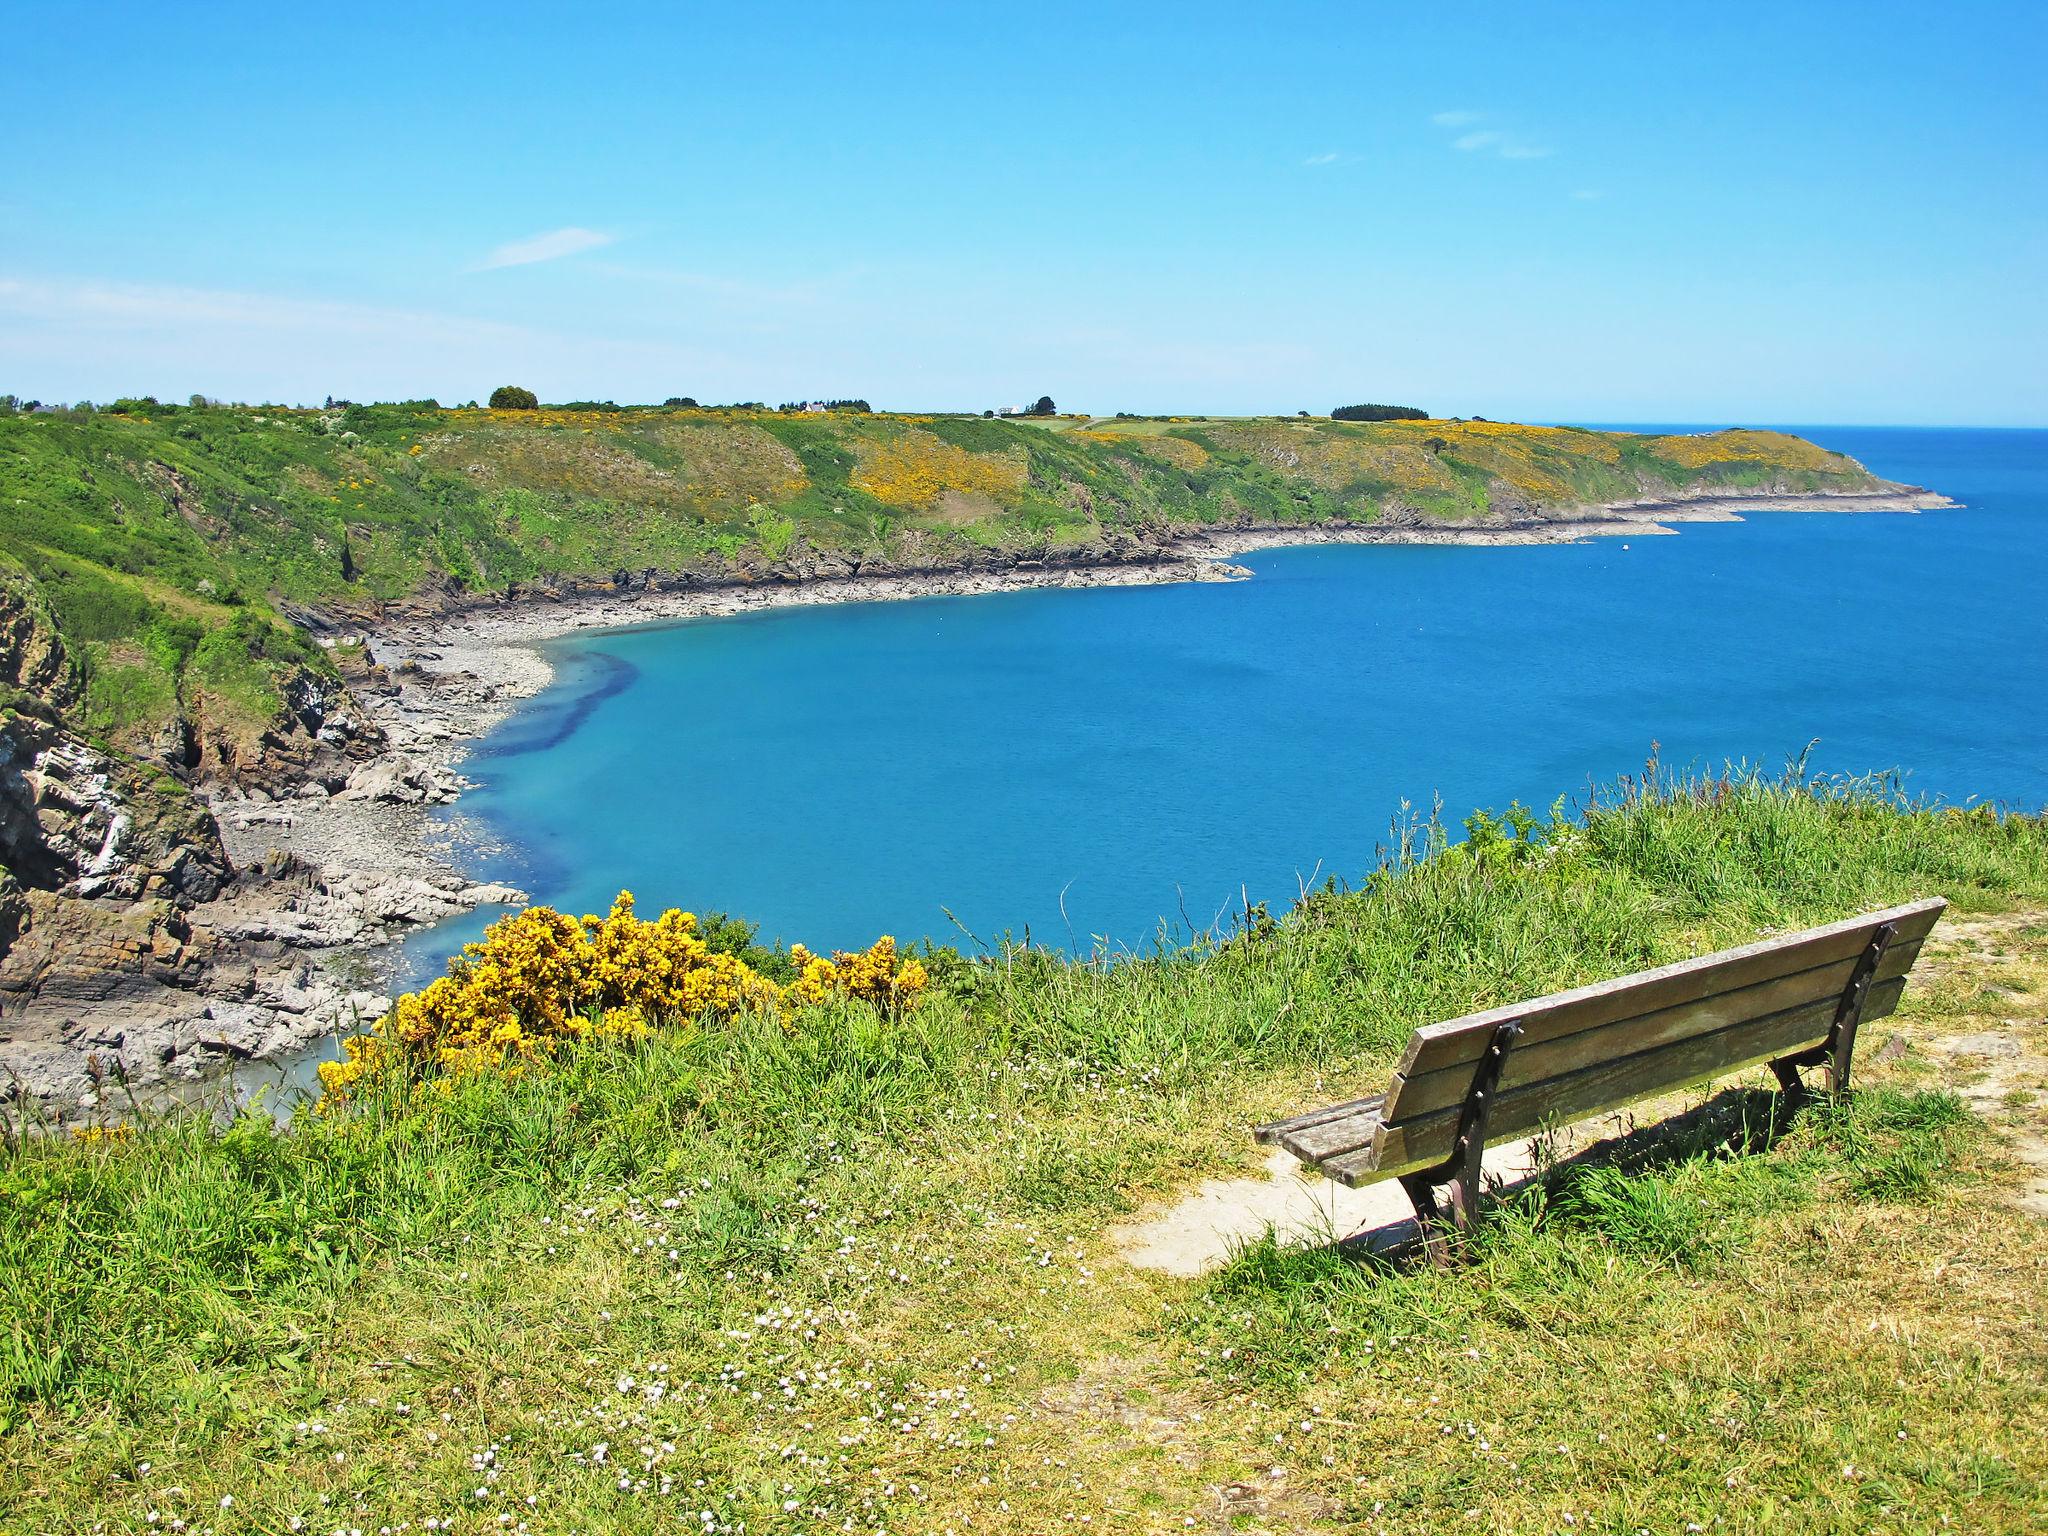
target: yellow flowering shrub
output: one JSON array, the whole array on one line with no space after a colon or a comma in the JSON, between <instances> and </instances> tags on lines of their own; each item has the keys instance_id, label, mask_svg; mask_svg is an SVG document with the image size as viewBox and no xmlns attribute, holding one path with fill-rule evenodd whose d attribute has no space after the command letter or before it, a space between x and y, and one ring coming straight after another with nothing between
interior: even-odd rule
<instances>
[{"instance_id":1,"label":"yellow flowering shrub","mask_svg":"<svg viewBox=\"0 0 2048 1536\"><path fill-rule=\"evenodd\" d=\"M791 946L791 958L798 971L797 979L784 991L785 1001L796 1005L819 1004L838 998L862 1000L886 1011L895 1011L913 1001L928 983L928 974L920 960L900 957L893 937L884 935L865 952L835 952L830 960L813 954L800 944Z\"/></svg>"},{"instance_id":2,"label":"yellow flowering shrub","mask_svg":"<svg viewBox=\"0 0 2048 1536\"><path fill-rule=\"evenodd\" d=\"M135 1126L128 1124L108 1125L93 1124L84 1126L75 1126L70 1129L71 1137L78 1142L95 1145L118 1143L132 1141L136 1134Z\"/></svg>"},{"instance_id":3,"label":"yellow flowering shrub","mask_svg":"<svg viewBox=\"0 0 2048 1536\"><path fill-rule=\"evenodd\" d=\"M885 503L923 508L935 506L946 492L987 497L999 503L1025 488L1029 463L1019 450L995 454L977 454L955 446L922 429L906 429L881 438L860 437L855 444L858 461L850 483Z\"/></svg>"},{"instance_id":4,"label":"yellow flowering shrub","mask_svg":"<svg viewBox=\"0 0 2048 1536\"><path fill-rule=\"evenodd\" d=\"M1687 468L1698 469L1712 464L1754 462L1787 469L1842 473L1856 469L1853 461L1802 439L1776 432L1746 429L1732 429L1708 433L1669 435L1650 439L1647 446L1660 457Z\"/></svg>"},{"instance_id":5,"label":"yellow flowering shrub","mask_svg":"<svg viewBox=\"0 0 2048 1536\"><path fill-rule=\"evenodd\" d=\"M1073 435L1079 438L1113 445L1166 461L1183 470L1197 470L1208 462L1211 456L1205 448L1193 441L1156 432L1139 432L1106 427L1092 430L1077 430Z\"/></svg>"},{"instance_id":6,"label":"yellow flowering shrub","mask_svg":"<svg viewBox=\"0 0 2048 1536\"><path fill-rule=\"evenodd\" d=\"M621 891L608 915L571 918L549 907L533 906L498 920L450 966L448 974L401 998L370 1032L346 1040L344 1057L318 1068L325 1091L338 1101L357 1083L395 1071L432 1079L444 1092L463 1077L489 1070L515 1076L573 1041L642 1039L659 1026L733 1017L743 1012L785 1015L804 1006L842 998L862 1000L893 1013L915 998L929 981L921 961L899 956L893 938L885 936L867 950L818 958L799 945L791 950L798 980L784 988L732 954L711 949L694 914L672 908L651 922L637 917L631 893Z\"/></svg>"}]
</instances>

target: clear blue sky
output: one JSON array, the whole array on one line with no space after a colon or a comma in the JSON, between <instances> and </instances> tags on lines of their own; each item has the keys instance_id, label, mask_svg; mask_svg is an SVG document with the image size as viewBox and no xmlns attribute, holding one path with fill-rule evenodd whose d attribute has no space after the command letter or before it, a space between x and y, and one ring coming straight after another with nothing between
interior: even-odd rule
<instances>
[{"instance_id":1,"label":"clear blue sky","mask_svg":"<svg viewBox=\"0 0 2048 1536\"><path fill-rule=\"evenodd\" d=\"M1053 394L1063 407L1109 411L1318 411L1359 399L1527 419L2037 424L2048 422L2048 5L1923 3L1108 5L1083 6L15 5L5 18L8 146L0 171L0 388L52 400L136 392L257 399L476 397L513 380L554 398L866 396L884 408L981 408Z\"/></svg>"}]
</instances>

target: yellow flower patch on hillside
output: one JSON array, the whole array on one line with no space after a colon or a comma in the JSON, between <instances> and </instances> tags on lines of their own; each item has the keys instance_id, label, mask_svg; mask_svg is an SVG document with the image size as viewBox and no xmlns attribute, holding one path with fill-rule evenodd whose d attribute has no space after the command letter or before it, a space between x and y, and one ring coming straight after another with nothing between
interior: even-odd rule
<instances>
[{"instance_id":1,"label":"yellow flower patch on hillside","mask_svg":"<svg viewBox=\"0 0 2048 1536\"><path fill-rule=\"evenodd\" d=\"M632 893L621 891L608 915L573 918L539 905L499 919L438 978L419 991L405 995L370 1032L347 1040L345 1059L319 1066L320 1081L337 1103L358 1083L393 1073L432 1081L445 1090L462 1077L489 1070L515 1076L577 1041L637 1039L656 1027L686 1025L749 1013L791 1016L806 1007L849 998L895 1013L919 996L929 980L921 962L898 955L894 938L885 936L869 949L821 958L796 945L791 953L798 979L783 988L733 954L710 947L693 913L670 908L653 922L637 918Z\"/></svg>"},{"instance_id":2,"label":"yellow flower patch on hillside","mask_svg":"<svg viewBox=\"0 0 2048 1536\"><path fill-rule=\"evenodd\" d=\"M1528 454L1565 453L1610 464L1619 463L1622 442L1615 435L1562 427L1472 420L1382 423L1378 429L1419 441L1438 437L1455 449L1494 448L1503 452Z\"/></svg>"},{"instance_id":3,"label":"yellow flower patch on hillside","mask_svg":"<svg viewBox=\"0 0 2048 1536\"><path fill-rule=\"evenodd\" d=\"M925 430L910 429L875 438L863 436L855 442L858 464L851 478L853 486L885 503L927 509L935 507L946 492L989 498L999 504L1025 487L1029 464L1022 450L1006 450L999 454L976 454L952 445Z\"/></svg>"},{"instance_id":4,"label":"yellow flower patch on hillside","mask_svg":"<svg viewBox=\"0 0 2048 1536\"><path fill-rule=\"evenodd\" d=\"M1303 479L1323 490L1340 493L1364 481L1416 493L1455 491L1457 481L1421 444L1325 424L1255 423L1213 428L1218 445L1251 455L1265 466L1291 478Z\"/></svg>"},{"instance_id":5,"label":"yellow flower patch on hillside","mask_svg":"<svg viewBox=\"0 0 2048 1536\"><path fill-rule=\"evenodd\" d=\"M1185 471L1197 470L1210 461L1211 455L1200 444L1185 438L1157 433L1142 433L1123 431L1113 428L1097 428L1075 431L1073 436L1111 444L1168 462Z\"/></svg>"},{"instance_id":6,"label":"yellow flower patch on hillside","mask_svg":"<svg viewBox=\"0 0 2048 1536\"><path fill-rule=\"evenodd\" d=\"M1647 440L1649 448L1662 458L1692 470L1719 463L1760 463L1787 469L1837 473L1853 472L1853 463L1844 456L1827 451L1806 440L1781 433L1747 429L1732 429L1712 433L1663 436Z\"/></svg>"}]
</instances>

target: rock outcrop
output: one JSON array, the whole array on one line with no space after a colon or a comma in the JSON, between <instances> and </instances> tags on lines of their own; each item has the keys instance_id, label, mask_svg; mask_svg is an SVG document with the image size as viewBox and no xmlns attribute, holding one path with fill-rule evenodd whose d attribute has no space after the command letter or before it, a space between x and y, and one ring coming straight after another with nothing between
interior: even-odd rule
<instances>
[{"instance_id":1,"label":"rock outcrop","mask_svg":"<svg viewBox=\"0 0 2048 1536\"><path fill-rule=\"evenodd\" d=\"M286 679L283 714L253 738L196 726L182 712L136 753L115 753L65 725L81 695L77 670L40 595L22 573L0 568L0 687L9 706L0 716L0 1056L15 1085L53 1119L97 1106L116 1079L137 1090L206 1076L230 1059L282 1054L389 1007L385 997L338 982L301 952L384 935L384 926L435 921L463 909L468 883L450 875L443 885L396 875L328 888L302 869L236 871L217 822L189 781L205 776L238 780L264 796L339 791L376 763L384 739L340 681L305 670ZM478 899L506 894L484 886Z\"/></svg>"}]
</instances>

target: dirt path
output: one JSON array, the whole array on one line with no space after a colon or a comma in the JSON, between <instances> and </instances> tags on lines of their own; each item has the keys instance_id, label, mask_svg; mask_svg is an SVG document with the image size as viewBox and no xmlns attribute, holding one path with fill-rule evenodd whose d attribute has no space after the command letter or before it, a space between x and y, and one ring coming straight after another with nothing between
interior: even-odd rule
<instances>
[{"instance_id":1,"label":"dirt path","mask_svg":"<svg viewBox=\"0 0 2048 1536\"><path fill-rule=\"evenodd\" d=\"M2017 1194L2016 1203L2036 1216L2048 1217L2048 1015L2048 913L2024 912L1946 921L1937 929L1921 968L1932 982L1930 1004L1948 1004L1955 1012L1928 1022L1938 1027L1923 1034L1904 1034L1910 1049L1923 1053L1939 1081L1999 1129L2014 1157L2029 1175Z\"/></svg>"}]
</instances>

